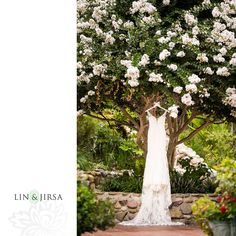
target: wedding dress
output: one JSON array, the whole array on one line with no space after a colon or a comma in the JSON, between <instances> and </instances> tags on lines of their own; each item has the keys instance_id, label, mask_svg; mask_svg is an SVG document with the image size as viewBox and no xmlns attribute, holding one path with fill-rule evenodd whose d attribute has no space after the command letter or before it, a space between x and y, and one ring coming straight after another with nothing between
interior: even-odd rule
<instances>
[{"instance_id":1,"label":"wedding dress","mask_svg":"<svg viewBox=\"0 0 236 236\"><path fill-rule=\"evenodd\" d=\"M167 140L165 128L165 122L166 112L161 116L157 119L152 115L148 112L149 127L148 134L148 149L145 166L141 200L142 204L138 213L134 219L129 221L125 221L120 224L125 225L178 225L181 223L172 222L171 219L168 207L171 205L171 195L169 174L167 158L166 153L166 140Z\"/></svg>"}]
</instances>

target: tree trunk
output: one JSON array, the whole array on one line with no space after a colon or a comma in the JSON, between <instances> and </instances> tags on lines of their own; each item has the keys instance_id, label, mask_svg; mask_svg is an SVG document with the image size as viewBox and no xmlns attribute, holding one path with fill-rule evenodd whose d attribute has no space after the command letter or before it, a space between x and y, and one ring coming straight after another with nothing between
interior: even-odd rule
<instances>
[{"instance_id":1,"label":"tree trunk","mask_svg":"<svg viewBox=\"0 0 236 236\"><path fill-rule=\"evenodd\" d=\"M175 137L171 138L173 137L169 137L169 142L167 152L167 157L170 170L171 169L173 169L175 164L175 152L177 144L177 138Z\"/></svg>"}]
</instances>

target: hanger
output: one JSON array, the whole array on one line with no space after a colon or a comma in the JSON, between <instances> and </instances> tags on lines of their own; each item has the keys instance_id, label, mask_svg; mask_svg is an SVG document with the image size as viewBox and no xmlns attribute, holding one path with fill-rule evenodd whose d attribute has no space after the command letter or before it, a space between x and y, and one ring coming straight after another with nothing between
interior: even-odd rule
<instances>
[{"instance_id":1,"label":"hanger","mask_svg":"<svg viewBox=\"0 0 236 236\"><path fill-rule=\"evenodd\" d=\"M158 107L163 110L167 112L170 112L168 110L162 107L161 107L159 102L155 102L153 107L150 108L145 111L147 112L155 108L156 107Z\"/></svg>"}]
</instances>

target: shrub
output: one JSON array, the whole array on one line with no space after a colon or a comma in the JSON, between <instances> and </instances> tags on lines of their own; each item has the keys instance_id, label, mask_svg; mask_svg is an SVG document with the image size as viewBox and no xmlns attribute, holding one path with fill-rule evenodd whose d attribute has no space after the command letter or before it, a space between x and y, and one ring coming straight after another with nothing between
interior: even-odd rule
<instances>
[{"instance_id":1,"label":"shrub","mask_svg":"<svg viewBox=\"0 0 236 236\"><path fill-rule=\"evenodd\" d=\"M214 192L217 185L216 181L212 178L210 178L211 172L211 171L207 166L206 164L200 163L199 163L195 166L194 166L190 164L191 160L191 158L186 158L188 159L181 159L180 158L179 163L185 171L183 174L178 173L175 169L170 171L170 175L171 189L172 193L212 193Z\"/></svg>"},{"instance_id":2,"label":"shrub","mask_svg":"<svg viewBox=\"0 0 236 236\"><path fill-rule=\"evenodd\" d=\"M78 118L77 125L77 161L80 169L87 170L88 168L92 169L96 168L96 163L101 163L109 169L134 169L136 164L136 160L141 158L142 154L141 150L136 145L133 137L124 136L120 130L113 129L106 123L92 118L90 117L84 116Z\"/></svg>"},{"instance_id":3,"label":"shrub","mask_svg":"<svg viewBox=\"0 0 236 236\"><path fill-rule=\"evenodd\" d=\"M212 125L205 129L201 131L194 137L189 141L188 140L187 145L197 152L200 156L204 157L204 159L209 166L211 167L218 164L224 159L227 157L233 159L235 159L236 155L236 151L235 147L236 137L230 130L230 126L227 122L222 124L216 124ZM196 121L197 123L197 119L196 119L194 120L193 121L193 126L197 126Z\"/></svg>"},{"instance_id":4,"label":"shrub","mask_svg":"<svg viewBox=\"0 0 236 236\"><path fill-rule=\"evenodd\" d=\"M129 176L129 174L124 172L125 173L121 176L119 176L107 178L101 183L100 188L102 191L127 192L141 193L142 192L142 188L143 178L142 176L132 175L134 176Z\"/></svg>"},{"instance_id":5,"label":"shrub","mask_svg":"<svg viewBox=\"0 0 236 236\"><path fill-rule=\"evenodd\" d=\"M97 200L94 193L85 186L80 183L78 183L77 192L77 235L80 236L82 233L87 232L93 232L97 230L98 229L104 230L115 225L113 207L111 202L105 201Z\"/></svg>"},{"instance_id":6,"label":"shrub","mask_svg":"<svg viewBox=\"0 0 236 236\"><path fill-rule=\"evenodd\" d=\"M218 173L217 174L217 179L219 182L219 187L217 188L217 192L221 193L230 194L235 194L236 192L236 161L228 158L224 159L219 165L214 167Z\"/></svg>"}]
</instances>

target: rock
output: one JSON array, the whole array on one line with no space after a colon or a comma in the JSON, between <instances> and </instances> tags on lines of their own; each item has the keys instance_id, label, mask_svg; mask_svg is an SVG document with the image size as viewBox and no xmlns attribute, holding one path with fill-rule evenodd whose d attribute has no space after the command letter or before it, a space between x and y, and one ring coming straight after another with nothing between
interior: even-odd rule
<instances>
[{"instance_id":1,"label":"rock","mask_svg":"<svg viewBox=\"0 0 236 236\"><path fill-rule=\"evenodd\" d=\"M114 206L115 209L120 209L122 207L120 203L118 202L116 202Z\"/></svg>"},{"instance_id":2,"label":"rock","mask_svg":"<svg viewBox=\"0 0 236 236\"><path fill-rule=\"evenodd\" d=\"M115 218L120 221L123 221L125 217L127 214L127 212L119 212L115 214Z\"/></svg>"},{"instance_id":3,"label":"rock","mask_svg":"<svg viewBox=\"0 0 236 236\"><path fill-rule=\"evenodd\" d=\"M189 197L185 199L184 198L184 202L188 203L192 203L193 202L193 198L191 197Z\"/></svg>"},{"instance_id":4,"label":"rock","mask_svg":"<svg viewBox=\"0 0 236 236\"><path fill-rule=\"evenodd\" d=\"M127 206L122 206L121 209L121 211L126 211L127 212L128 211Z\"/></svg>"},{"instance_id":5,"label":"rock","mask_svg":"<svg viewBox=\"0 0 236 236\"><path fill-rule=\"evenodd\" d=\"M96 186L94 185L96 184L92 183L91 182L90 187L93 191L94 190Z\"/></svg>"},{"instance_id":6,"label":"rock","mask_svg":"<svg viewBox=\"0 0 236 236\"><path fill-rule=\"evenodd\" d=\"M131 220L138 214L134 213L128 213L127 215L129 220Z\"/></svg>"},{"instance_id":7,"label":"rock","mask_svg":"<svg viewBox=\"0 0 236 236\"><path fill-rule=\"evenodd\" d=\"M180 208L182 212L182 213L188 215L186 214L191 214L192 213L191 204L183 203L180 207Z\"/></svg>"},{"instance_id":8,"label":"rock","mask_svg":"<svg viewBox=\"0 0 236 236\"><path fill-rule=\"evenodd\" d=\"M182 212L181 212L179 208L173 207L174 208L170 209L170 212L171 218L177 218L175 219L183 218Z\"/></svg>"},{"instance_id":9,"label":"rock","mask_svg":"<svg viewBox=\"0 0 236 236\"><path fill-rule=\"evenodd\" d=\"M133 209L138 207L138 203L134 201L128 201L127 206L129 208Z\"/></svg>"},{"instance_id":10,"label":"rock","mask_svg":"<svg viewBox=\"0 0 236 236\"><path fill-rule=\"evenodd\" d=\"M175 207L176 207L182 204L183 202L181 199L180 201L176 201L172 202L172 205L171 203L170 208Z\"/></svg>"},{"instance_id":11,"label":"rock","mask_svg":"<svg viewBox=\"0 0 236 236\"><path fill-rule=\"evenodd\" d=\"M79 176L79 179L84 180L88 180L88 175L87 174L83 174Z\"/></svg>"},{"instance_id":12,"label":"rock","mask_svg":"<svg viewBox=\"0 0 236 236\"><path fill-rule=\"evenodd\" d=\"M115 224L117 224L121 222L117 219L115 219Z\"/></svg>"},{"instance_id":13,"label":"rock","mask_svg":"<svg viewBox=\"0 0 236 236\"><path fill-rule=\"evenodd\" d=\"M184 215L184 218L187 219L192 219L194 217L191 215Z\"/></svg>"},{"instance_id":14,"label":"rock","mask_svg":"<svg viewBox=\"0 0 236 236\"><path fill-rule=\"evenodd\" d=\"M128 221L129 219L128 214L124 217L123 221Z\"/></svg>"},{"instance_id":15,"label":"rock","mask_svg":"<svg viewBox=\"0 0 236 236\"><path fill-rule=\"evenodd\" d=\"M123 206L125 206L127 204L127 200L119 200L119 203Z\"/></svg>"},{"instance_id":16,"label":"rock","mask_svg":"<svg viewBox=\"0 0 236 236\"><path fill-rule=\"evenodd\" d=\"M88 179L90 182L94 182L94 176L92 175L88 175Z\"/></svg>"},{"instance_id":17,"label":"rock","mask_svg":"<svg viewBox=\"0 0 236 236\"><path fill-rule=\"evenodd\" d=\"M109 195L118 195L120 193L118 192L109 192Z\"/></svg>"},{"instance_id":18,"label":"rock","mask_svg":"<svg viewBox=\"0 0 236 236\"><path fill-rule=\"evenodd\" d=\"M183 199L179 197L172 196L172 202L178 202L182 201L183 203Z\"/></svg>"},{"instance_id":19,"label":"rock","mask_svg":"<svg viewBox=\"0 0 236 236\"><path fill-rule=\"evenodd\" d=\"M138 209L136 208L132 208L134 209L130 208L127 210L131 213L137 213L138 211Z\"/></svg>"}]
</instances>

